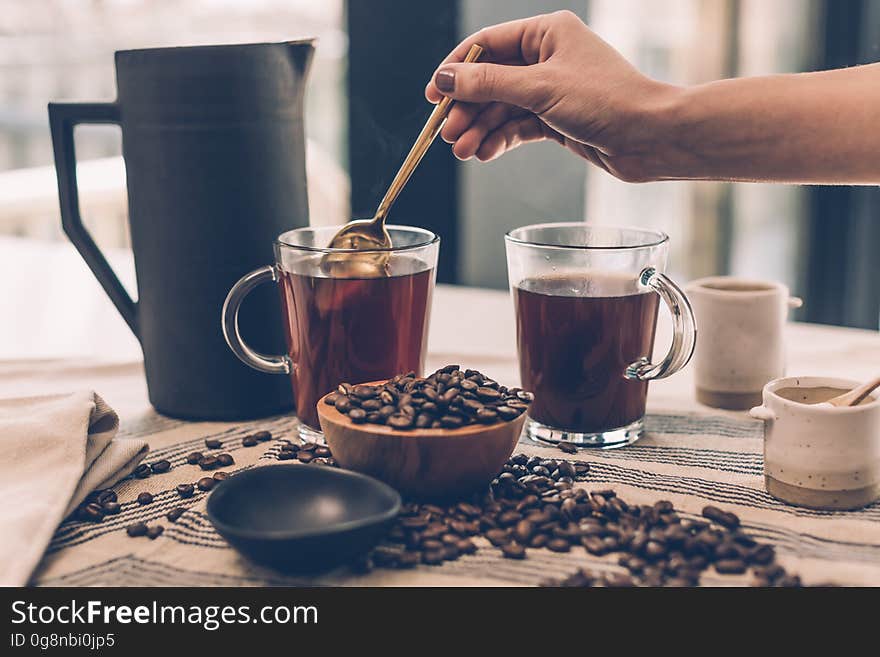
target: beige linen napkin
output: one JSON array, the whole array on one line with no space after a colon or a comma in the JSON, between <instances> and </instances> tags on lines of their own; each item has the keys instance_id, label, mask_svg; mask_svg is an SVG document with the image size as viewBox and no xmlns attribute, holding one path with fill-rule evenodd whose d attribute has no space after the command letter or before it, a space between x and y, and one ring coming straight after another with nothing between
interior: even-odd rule
<instances>
[{"instance_id":1,"label":"beige linen napkin","mask_svg":"<svg viewBox=\"0 0 880 657\"><path fill-rule=\"evenodd\" d=\"M46 397L0 400L0 499L6 501L0 509L0 586L24 586L62 520L93 490L110 486L132 472L149 450L144 440L115 438L119 423L117 414L93 391Z\"/></svg>"}]
</instances>

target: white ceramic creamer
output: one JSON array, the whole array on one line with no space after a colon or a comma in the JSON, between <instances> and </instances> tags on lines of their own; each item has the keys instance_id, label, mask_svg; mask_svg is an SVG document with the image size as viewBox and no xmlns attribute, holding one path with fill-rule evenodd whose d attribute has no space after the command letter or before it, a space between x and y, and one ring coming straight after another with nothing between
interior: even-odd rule
<instances>
[{"instance_id":1,"label":"white ceramic creamer","mask_svg":"<svg viewBox=\"0 0 880 657\"><path fill-rule=\"evenodd\" d=\"M768 493L779 499L800 506L823 509L853 509L867 505L880 498L880 401L875 393L855 407L835 407L823 402L856 387L860 383L849 380L821 377L787 377L772 381L763 388L763 404L750 410L751 416L765 421L764 460L765 483Z\"/></svg>"}]
</instances>

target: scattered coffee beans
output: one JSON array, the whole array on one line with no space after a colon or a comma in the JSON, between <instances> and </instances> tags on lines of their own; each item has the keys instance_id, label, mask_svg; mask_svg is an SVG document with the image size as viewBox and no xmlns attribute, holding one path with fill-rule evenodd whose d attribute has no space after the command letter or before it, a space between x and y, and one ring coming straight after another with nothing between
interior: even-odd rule
<instances>
[{"instance_id":1,"label":"scattered coffee beans","mask_svg":"<svg viewBox=\"0 0 880 657\"><path fill-rule=\"evenodd\" d=\"M153 540L159 537L164 531L164 527L161 525L156 525L148 527L146 534L149 539Z\"/></svg>"},{"instance_id":2,"label":"scattered coffee beans","mask_svg":"<svg viewBox=\"0 0 880 657\"><path fill-rule=\"evenodd\" d=\"M252 447L257 445L259 441L257 440L255 436L251 435L247 435L242 438L242 447Z\"/></svg>"},{"instance_id":3,"label":"scattered coffee beans","mask_svg":"<svg viewBox=\"0 0 880 657\"><path fill-rule=\"evenodd\" d=\"M151 493L147 492L141 492L137 497L138 504L143 505L147 505L153 502L154 497Z\"/></svg>"},{"instance_id":4,"label":"scattered coffee beans","mask_svg":"<svg viewBox=\"0 0 880 657\"><path fill-rule=\"evenodd\" d=\"M141 479L149 477L152 473L152 470L149 465L145 464L141 464L134 470L134 476Z\"/></svg>"},{"instance_id":5,"label":"scattered coffee beans","mask_svg":"<svg viewBox=\"0 0 880 657\"><path fill-rule=\"evenodd\" d=\"M226 453L222 453L217 456L217 462L220 467L227 467L234 464L234 459L230 454Z\"/></svg>"},{"instance_id":6,"label":"scattered coffee beans","mask_svg":"<svg viewBox=\"0 0 880 657\"><path fill-rule=\"evenodd\" d=\"M259 442L266 442L272 439L272 434L266 430L262 430L257 432L252 436Z\"/></svg>"},{"instance_id":7,"label":"scattered coffee beans","mask_svg":"<svg viewBox=\"0 0 880 657\"><path fill-rule=\"evenodd\" d=\"M115 515L120 513L121 507L119 503L113 501L111 502L107 502L102 505L102 509L104 514L109 515Z\"/></svg>"},{"instance_id":8,"label":"scattered coffee beans","mask_svg":"<svg viewBox=\"0 0 880 657\"><path fill-rule=\"evenodd\" d=\"M194 492L194 488L193 484L189 483L183 483L176 486L176 491L181 498L189 498L193 496Z\"/></svg>"},{"instance_id":9,"label":"scattered coffee beans","mask_svg":"<svg viewBox=\"0 0 880 657\"><path fill-rule=\"evenodd\" d=\"M222 448L222 442L218 439L205 439L205 444L208 449L218 449Z\"/></svg>"},{"instance_id":10,"label":"scattered coffee beans","mask_svg":"<svg viewBox=\"0 0 880 657\"><path fill-rule=\"evenodd\" d=\"M198 488L203 491L210 491L215 486L217 482L213 477L205 477L200 479L197 483Z\"/></svg>"},{"instance_id":11,"label":"scattered coffee beans","mask_svg":"<svg viewBox=\"0 0 880 657\"><path fill-rule=\"evenodd\" d=\"M197 465L203 457L203 453L197 451L189 454L186 458L187 463L191 465Z\"/></svg>"},{"instance_id":12,"label":"scattered coffee beans","mask_svg":"<svg viewBox=\"0 0 880 657\"><path fill-rule=\"evenodd\" d=\"M355 423L383 424L399 430L409 430L415 428L444 428L453 429L472 424L490 424L514 419L526 411L533 398L532 394L517 388L508 389L475 370L461 370L458 365L447 365L426 378L417 378L414 372L396 376L386 383L379 385L352 385L344 383L324 399L324 403L333 406Z\"/></svg>"},{"instance_id":13,"label":"scattered coffee beans","mask_svg":"<svg viewBox=\"0 0 880 657\"><path fill-rule=\"evenodd\" d=\"M217 456L209 455L208 456L204 456L199 460L198 464L202 470L213 470L223 466Z\"/></svg>"},{"instance_id":14,"label":"scattered coffee beans","mask_svg":"<svg viewBox=\"0 0 880 657\"><path fill-rule=\"evenodd\" d=\"M148 529L146 523L142 522L138 522L128 526L126 529L127 534L131 537L138 537L147 535Z\"/></svg>"},{"instance_id":15,"label":"scattered coffee beans","mask_svg":"<svg viewBox=\"0 0 880 657\"><path fill-rule=\"evenodd\" d=\"M175 522L185 513L186 509L183 507L174 507L166 514L166 518L171 522Z\"/></svg>"},{"instance_id":16,"label":"scattered coffee beans","mask_svg":"<svg viewBox=\"0 0 880 657\"><path fill-rule=\"evenodd\" d=\"M223 471L219 471L215 473L214 473L212 477L215 481L219 482L224 480L228 478L230 476L228 472Z\"/></svg>"},{"instance_id":17,"label":"scattered coffee beans","mask_svg":"<svg viewBox=\"0 0 880 657\"><path fill-rule=\"evenodd\" d=\"M171 469L171 464L168 460L164 459L151 464L151 468L153 473L159 474L167 472Z\"/></svg>"}]
</instances>

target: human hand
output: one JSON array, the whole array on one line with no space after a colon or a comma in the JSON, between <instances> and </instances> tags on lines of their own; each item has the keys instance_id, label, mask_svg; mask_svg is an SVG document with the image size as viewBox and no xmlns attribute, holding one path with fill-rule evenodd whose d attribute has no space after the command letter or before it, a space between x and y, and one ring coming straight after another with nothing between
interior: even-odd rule
<instances>
[{"instance_id":1,"label":"human hand","mask_svg":"<svg viewBox=\"0 0 880 657\"><path fill-rule=\"evenodd\" d=\"M440 65L424 91L429 101L436 103L445 95L457 100L440 134L459 159L492 160L524 143L551 139L623 180L646 180L643 160L651 155L653 111L674 94L676 88L653 81L637 71L618 52L591 31L574 13L562 11L485 28L461 42ZM479 43L485 50L481 63L460 63L473 43Z\"/></svg>"}]
</instances>

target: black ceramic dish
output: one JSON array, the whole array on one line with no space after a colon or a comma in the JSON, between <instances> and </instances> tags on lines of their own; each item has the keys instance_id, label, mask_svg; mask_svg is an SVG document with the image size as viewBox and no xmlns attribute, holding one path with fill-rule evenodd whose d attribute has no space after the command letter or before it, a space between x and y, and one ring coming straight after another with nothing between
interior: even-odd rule
<instances>
[{"instance_id":1,"label":"black ceramic dish","mask_svg":"<svg viewBox=\"0 0 880 657\"><path fill-rule=\"evenodd\" d=\"M347 470L313 465L275 465L260 467L237 474L222 482L208 498L207 514L219 533L234 547L251 560L288 572L302 573L323 571L346 562L367 551L384 536L400 509L402 499L393 488L373 478Z\"/></svg>"}]
</instances>

